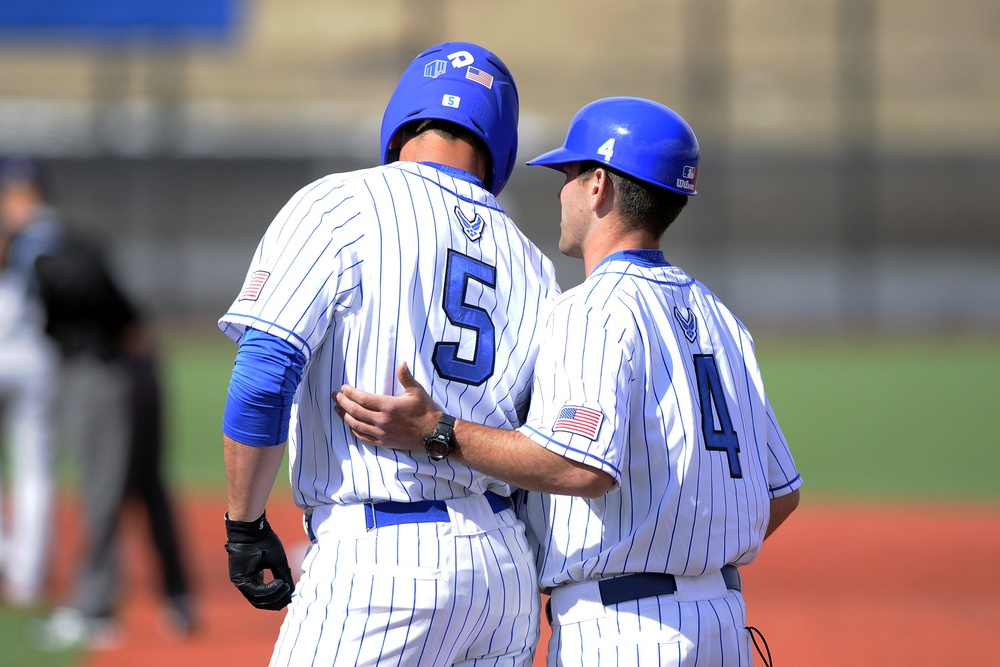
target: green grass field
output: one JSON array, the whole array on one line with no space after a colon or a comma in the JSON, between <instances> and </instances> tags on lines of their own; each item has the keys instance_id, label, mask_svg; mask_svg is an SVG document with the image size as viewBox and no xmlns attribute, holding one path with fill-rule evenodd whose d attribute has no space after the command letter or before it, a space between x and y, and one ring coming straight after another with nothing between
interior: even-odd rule
<instances>
[{"instance_id":1,"label":"green grass field","mask_svg":"<svg viewBox=\"0 0 1000 667\"><path fill-rule=\"evenodd\" d=\"M1000 501L1000 487L995 476L1000 460L995 429L989 417L998 405L1000 394L1000 341L965 341L959 339L918 342L872 341L856 342L758 342L762 369L771 400L804 478L803 494L855 498L921 501Z\"/></svg>"},{"instance_id":2,"label":"green grass field","mask_svg":"<svg viewBox=\"0 0 1000 667\"><path fill-rule=\"evenodd\" d=\"M1000 396L1000 340L941 340L899 343L885 340L841 341L786 340L758 334L757 344L766 386L805 481L802 498L836 502L1000 503L1000 486L993 475L1000 466L1000 449L990 417ZM219 428L235 347L220 335L203 337L165 331L162 336L169 447L167 454L168 475L176 491L225 492ZM22 637L26 619L24 613L0 612L0 666L66 667L75 661L74 653L38 654L27 647ZM279 475L279 484L287 484L286 475Z\"/></svg>"},{"instance_id":3,"label":"green grass field","mask_svg":"<svg viewBox=\"0 0 1000 667\"><path fill-rule=\"evenodd\" d=\"M834 497L1000 501L1000 487L993 475L1000 466L1000 450L989 418L1000 396L1000 340L898 342L878 340L843 341L782 340L758 335L757 344L766 387L806 483L802 493ZM225 339L167 339L165 363L170 415L170 471L180 488L224 489L219 429L234 349Z\"/></svg>"}]
</instances>

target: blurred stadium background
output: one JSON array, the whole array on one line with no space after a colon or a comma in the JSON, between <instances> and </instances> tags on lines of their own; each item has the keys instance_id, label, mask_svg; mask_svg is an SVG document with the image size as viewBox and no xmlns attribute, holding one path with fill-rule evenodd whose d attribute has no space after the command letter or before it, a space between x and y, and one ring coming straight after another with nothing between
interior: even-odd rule
<instances>
[{"instance_id":1,"label":"blurred stadium background","mask_svg":"<svg viewBox=\"0 0 1000 667\"><path fill-rule=\"evenodd\" d=\"M29 153L51 161L53 197L72 225L103 235L134 291L167 321L209 322L223 312L241 285L248 258L267 223L294 191L321 174L376 164L381 111L403 66L425 46L452 38L481 42L505 59L518 81L522 103L520 163L502 199L517 221L556 261L564 288L582 280L582 268L558 254L557 174L523 167L523 160L560 143L570 116L584 103L606 95L645 95L675 108L691 122L703 145L700 193L664 242L669 258L709 283L749 324L798 331L993 331L1000 325L1000 9L989 0L968 0L959 7L941 0L757 0L735 3L712 0L546 3L517 0L492 5L445 0L350 2L343 0L90 0L5 0L0 6L0 154Z\"/></svg>"},{"instance_id":2,"label":"blurred stadium background","mask_svg":"<svg viewBox=\"0 0 1000 667\"><path fill-rule=\"evenodd\" d=\"M666 255L712 287L755 332L771 394L813 499L828 494L848 503L873 495L922 503L971 499L997 506L1000 453L991 421L1000 385L1000 5L990 0L817 0L663 0L475 3L452 0L0 0L0 155L31 154L49 161L53 200L71 226L102 237L126 282L164 326L169 365L171 471L195 507L200 489L216 499L224 487L217 434L233 348L214 325L239 290L253 249L272 217L296 190L325 173L376 165L382 109L403 67L424 47L445 40L474 40L496 51L513 70L521 95L521 163L500 200L556 263L564 289L582 281L582 267L558 254L557 173L523 166L524 160L561 143L569 119L584 103L609 95L638 95L662 101L689 119L703 144L698 195L665 239ZM224 580L219 534L211 536L198 563L200 583L222 609L215 623L227 652L256 640L264 660L274 633L224 624L248 609ZM856 644L857 610L871 606L868 592L858 592L841 616L777 611L771 620L814 618L832 634L792 626L775 641L787 650L794 635L813 647ZM75 655L43 656L22 646L21 616L0 612L1 665L65 666ZM922 561L928 537L915 530L902 536L897 551L865 562ZM933 616L933 630L916 645L933 665L956 644ZM988 628L1000 580L975 580ZM831 553L866 546L850 527L829 537ZM944 615L957 594L948 587L919 598ZM87 665L140 664L134 653L92 655ZM151 643L141 664L179 664L176 656ZM804 548L795 521L771 552ZM205 644L194 642L183 664L211 664ZM977 541L962 558L994 558L986 543ZM833 654L800 664L837 664ZM205 503L214 518L222 500ZM914 592L928 585L922 569Z\"/></svg>"}]
</instances>

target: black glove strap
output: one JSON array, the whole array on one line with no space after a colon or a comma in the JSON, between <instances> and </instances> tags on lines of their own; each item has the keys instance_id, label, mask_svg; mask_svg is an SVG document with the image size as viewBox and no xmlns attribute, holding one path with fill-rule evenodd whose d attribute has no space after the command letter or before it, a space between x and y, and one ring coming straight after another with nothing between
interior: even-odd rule
<instances>
[{"instance_id":1,"label":"black glove strap","mask_svg":"<svg viewBox=\"0 0 1000 667\"><path fill-rule=\"evenodd\" d=\"M252 521L237 521L229 519L228 512L225 516L225 521L227 537L228 541L236 543L246 543L258 540L272 531L267 520L265 511L261 516Z\"/></svg>"}]
</instances>

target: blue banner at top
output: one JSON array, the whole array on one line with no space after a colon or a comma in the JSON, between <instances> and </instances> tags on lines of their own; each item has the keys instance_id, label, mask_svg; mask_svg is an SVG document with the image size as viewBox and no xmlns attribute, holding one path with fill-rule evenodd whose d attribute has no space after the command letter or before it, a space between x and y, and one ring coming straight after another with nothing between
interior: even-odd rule
<instances>
[{"instance_id":1,"label":"blue banner at top","mask_svg":"<svg viewBox=\"0 0 1000 667\"><path fill-rule=\"evenodd\" d=\"M171 39L194 37L225 38L233 32L239 19L242 0L0 0L0 37L41 38L75 37L105 39L134 38Z\"/></svg>"}]
</instances>

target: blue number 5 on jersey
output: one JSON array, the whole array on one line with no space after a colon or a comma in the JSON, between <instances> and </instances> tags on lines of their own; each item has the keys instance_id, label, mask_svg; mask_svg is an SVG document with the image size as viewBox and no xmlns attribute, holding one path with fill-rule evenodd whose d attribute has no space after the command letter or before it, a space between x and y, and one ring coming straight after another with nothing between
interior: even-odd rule
<instances>
[{"instance_id":1,"label":"blue number 5 on jersey","mask_svg":"<svg viewBox=\"0 0 1000 667\"><path fill-rule=\"evenodd\" d=\"M465 303L465 297L469 281L474 280L491 289L495 289L496 268L455 251L449 249L444 285L443 308L450 322L459 327L474 331L476 335L476 343L472 361L466 361L458 357L458 343L437 342L431 359L437 372L442 378L479 386L493 374L495 359L495 329L488 312L481 308Z\"/></svg>"}]
</instances>

